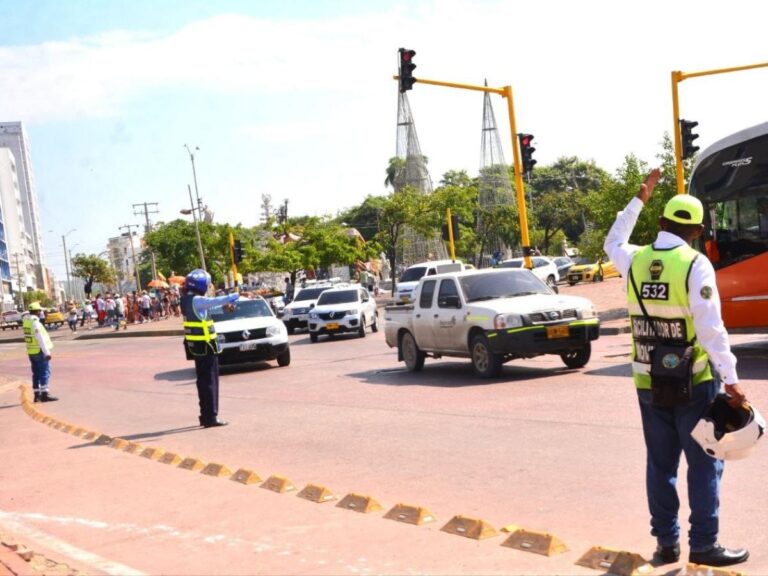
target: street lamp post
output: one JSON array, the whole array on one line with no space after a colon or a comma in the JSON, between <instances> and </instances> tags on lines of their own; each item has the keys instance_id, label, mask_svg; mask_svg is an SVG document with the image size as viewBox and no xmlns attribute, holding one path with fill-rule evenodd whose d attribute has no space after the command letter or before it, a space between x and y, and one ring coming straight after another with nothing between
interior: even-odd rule
<instances>
[{"instance_id":1,"label":"street lamp post","mask_svg":"<svg viewBox=\"0 0 768 576\"><path fill-rule=\"evenodd\" d=\"M67 280L65 291L65 300L68 299L68 294L71 295L70 274L70 269L68 256L68 252L66 244L66 237L73 232L74 232L78 229L72 229L66 233L62 235L62 241L64 253L66 274Z\"/></svg>"},{"instance_id":2,"label":"street lamp post","mask_svg":"<svg viewBox=\"0 0 768 576\"><path fill-rule=\"evenodd\" d=\"M196 170L195 163L194 154L187 144L183 144L189 154L192 167L193 175L193 180L195 188L195 195L197 202L197 206L198 210L202 210L201 206L202 206L200 197L196 175ZM199 150L199 146L195 146L195 151ZM191 197L191 191L190 194ZM202 219L202 213L201 216Z\"/></svg>"},{"instance_id":3,"label":"street lamp post","mask_svg":"<svg viewBox=\"0 0 768 576\"><path fill-rule=\"evenodd\" d=\"M192 213L195 229L198 249L202 270L207 271L201 239L197 215L196 213L200 208L195 208L190 185L188 185L188 189L191 206L191 209L183 209L179 212L186 215Z\"/></svg>"}]
</instances>

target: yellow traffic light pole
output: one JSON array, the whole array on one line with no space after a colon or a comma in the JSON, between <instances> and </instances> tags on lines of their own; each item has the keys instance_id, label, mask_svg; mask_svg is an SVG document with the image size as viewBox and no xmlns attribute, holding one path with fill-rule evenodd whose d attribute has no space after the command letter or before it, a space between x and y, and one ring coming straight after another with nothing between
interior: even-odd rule
<instances>
[{"instance_id":1,"label":"yellow traffic light pole","mask_svg":"<svg viewBox=\"0 0 768 576\"><path fill-rule=\"evenodd\" d=\"M746 70L765 67L768 67L768 62L758 64L718 69L689 73L684 73L680 71L672 71L671 75L672 87L673 113L676 174L677 194L685 194L685 186L683 162L682 157L682 139L680 127L678 88L678 84L684 80L691 78Z\"/></svg>"},{"instance_id":2,"label":"yellow traffic light pole","mask_svg":"<svg viewBox=\"0 0 768 576\"><path fill-rule=\"evenodd\" d=\"M234 238L233 234L230 229L228 232L228 246L230 254L231 262L232 262L231 269L233 280L233 284L238 287L238 274L237 265L235 260L234 247Z\"/></svg>"},{"instance_id":3,"label":"yellow traffic light pole","mask_svg":"<svg viewBox=\"0 0 768 576\"><path fill-rule=\"evenodd\" d=\"M533 266L531 256L531 251L527 218L520 152L517 136L512 89L511 85L500 88L494 88L486 86L471 85L418 78L417 83L498 94L507 100L508 112L513 152L516 193L519 211L519 218L521 233L521 240L526 267L532 270ZM394 79L399 81L399 76L395 75Z\"/></svg>"},{"instance_id":4,"label":"yellow traffic light pole","mask_svg":"<svg viewBox=\"0 0 768 576\"><path fill-rule=\"evenodd\" d=\"M449 241L450 253L451 261L455 262L455 243L453 232L453 227L452 216L450 206L446 210L447 225Z\"/></svg>"}]
</instances>

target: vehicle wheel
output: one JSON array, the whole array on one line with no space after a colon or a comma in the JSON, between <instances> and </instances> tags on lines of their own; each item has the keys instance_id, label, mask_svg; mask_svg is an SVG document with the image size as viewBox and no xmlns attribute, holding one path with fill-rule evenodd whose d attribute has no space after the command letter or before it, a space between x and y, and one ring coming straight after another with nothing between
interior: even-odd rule
<instances>
[{"instance_id":1,"label":"vehicle wheel","mask_svg":"<svg viewBox=\"0 0 768 576\"><path fill-rule=\"evenodd\" d=\"M471 358L473 367L476 374L484 378L491 378L499 375L502 367L502 357L491 350L488 343L487 338L483 335L477 335L472 339L471 346Z\"/></svg>"},{"instance_id":2,"label":"vehicle wheel","mask_svg":"<svg viewBox=\"0 0 768 576\"><path fill-rule=\"evenodd\" d=\"M558 290L557 289L557 282L554 276L550 275L549 277L548 275L546 282L547 286L551 288L554 291Z\"/></svg>"},{"instance_id":3,"label":"vehicle wheel","mask_svg":"<svg viewBox=\"0 0 768 576\"><path fill-rule=\"evenodd\" d=\"M604 279L602 274L599 273L595 275L593 279L594 282L602 282Z\"/></svg>"},{"instance_id":4,"label":"vehicle wheel","mask_svg":"<svg viewBox=\"0 0 768 576\"><path fill-rule=\"evenodd\" d=\"M412 372L416 372L421 371L424 365L426 354L420 350L414 338L410 332L407 332L401 337L399 345L400 349L400 354L404 361L408 370Z\"/></svg>"},{"instance_id":5,"label":"vehicle wheel","mask_svg":"<svg viewBox=\"0 0 768 576\"><path fill-rule=\"evenodd\" d=\"M576 283L577 282L569 281L568 280L568 284L571 286L574 286Z\"/></svg>"},{"instance_id":6,"label":"vehicle wheel","mask_svg":"<svg viewBox=\"0 0 768 576\"><path fill-rule=\"evenodd\" d=\"M291 326L287 326L287 332L289 335L293 335L295 330L295 327Z\"/></svg>"},{"instance_id":7,"label":"vehicle wheel","mask_svg":"<svg viewBox=\"0 0 768 576\"><path fill-rule=\"evenodd\" d=\"M310 332L309 337L310 335L310 340L312 343L316 343L318 340L318 335L319 334Z\"/></svg>"},{"instance_id":8,"label":"vehicle wheel","mask_svg":"<svg viewBox=\"0 0 768 576\"><path fill-rule=\"evenodd\" d=\"M291 358L290 352L290 348L286 348L286 350L277 356L277 360L278 366L282 367L289 366Z\"/></svg>"},{"instance_id":9,"label":"vehicle wheel","mask_svg":"<svg viewBox=\"0 0 768 576\"><path fill-rule=\"evenodd\" d=\"M379 328L378 312L374 312L373 322L371 328L372 332L374 333L378 332Z\"/></svg>"},{"instance_id":10,"label":"vehicle wheel","mask_svg":"<svg viewBox=\"0 0 768 576\"><path fill-rule=\"evenodd\" d=\"M364 314L361 314L360 323L359 327L358 332L359 337L364 338L366 335L365 328L366 330L366 325L365 318Z\"/></svg>"},{"instance_id":11,"label":"vehicle wheel","mask_svg":"<svg viewBox=\"0 0 768 576\"><path fill-rule=\"evenodd\" d=\"M561 354L561 358L567 367L572 369L581 368L587 364L591 355L591 343L587 343L581 349Z\"/></svg>"}]
</instances>

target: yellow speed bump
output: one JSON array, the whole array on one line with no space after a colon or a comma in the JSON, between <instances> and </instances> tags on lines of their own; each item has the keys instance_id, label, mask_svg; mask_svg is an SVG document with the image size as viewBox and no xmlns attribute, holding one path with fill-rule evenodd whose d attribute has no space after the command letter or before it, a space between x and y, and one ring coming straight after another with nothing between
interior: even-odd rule
<instances>
[{"instance_id":1,"label":"yellow speed bump","mask_svg":"<svg viewBox=\"0 0 768 576\"><path fill-rule=\"evenodd\" d=\"M337 507L345 508L351 510L362 513L368 513L384 509L373 497L351 493L345 496L337 505Z\"/></svg>"},{"instance_id":2,"label":"yellow speed bump","mask_svg":"<svg viewBox=\"0 0 768 576\"><path fill-rule=\"evenodd\" d=\"M112 442L112 437L109 436L104 434L101 434L95 439L94 443L101 445L108 445Z\"/></svg>"},{"instance_id":3,"label":"yellow speed bump","mask_svg":"<svg viewBox=\"0 0 768 576\"><path fill-rule=\"evenodd\" d=\"M94 440L97 436L97 433L92 431L86 431L86 433L80 437L83 438L81 439L88 441Z\"/></svg>"},{"instance_id":4,"label":"yellow speed bump","mask_svg":"<svg viewBox=\"0 0 768 576\"><path fill-rule=\"evenodd\" d=\"M313 502L320 503L336 500L337 498L329 489L323 486L312 484L307 484L297 495L298 497L309 500Z\"/></svg>"},{"instance_id":5,"label":"yellow speed bump","mask_svg":"<svg viewBox=\"0 0 768 576\"><path fill-rule=\"evenodd\" d=\"M725 569L702 565L689 563L678 574L681 576L744 576L744 573Z\"/></svg>"},{"instance_id":6,"label":"yellow speed bump","mask_svg":"<svg viewBox=\"0 0 768 576\"><path fill-rule=\"evenodd\" d=\"M189 470L197 472L205 468L205 463L198 459L190 457L183 459L183 461L177 466L182 469Z\"/></svg>"},{"instance_id":7,"label":"yellow speed bump","mask_svg":"<svg viewBox=\"0 0 768 576\"><path fill-rule=\"evenodd\" d=\"M398 503L383 516L385 518L416 525L420 525L435 521L436 519L433 514L425 508Z\"/></svg>"},{"instance_id":8,"label":"yellow speed bump","mask_svg":"<svg viewBox=\"0 0 768 576\"><path fill-rule=\"evenodd\" d=\"M75 426L70 424L66 424L61 430L62 432L71 434L72 430L76 429L75 428Z\"/></svg>"},{"instance_id":9,"label":"yellow speed bump","mask_svg":"<svg viewBox=\"0 0 768 576\"><path fill-rule=\"evenodd\" d=\"M233 474L230 480L238 482L243 484L248 485L256 483L261 482L261 479L256 472L250 469L240 468Z\"/></svg>"},{"instance_id":10,"label":"yellow speed bump","mask_svg":"<svg viewBox=\"0 0 768 576\"><path fill-rule=\"evenodd\" d=\"M123 450L126 448L129 443L127 440L120 438L113 438L111 442L109 443L109 447L116 449Z\"/></svg>"},{"instance_id":11,"label":"yellow speed bump","mask_svg":"<svg viewBox=\"0 0 768 576\"><path fill-rule=\"evenodd\" d=\"M156 461L162 456L164 452L161 448L155 447L146 447L140 454L141 457Z\"/></svg>"},{"instance_id":12,"label":"yellow speed bump","mask_svg":"<svg viewBox=\"0 0 768 576\"><path fill-rule=\"evenodd\" d=\"M568 551L567 546L560 540L552 534L518 529L511 534L501 545L524 551L550 556Z\"/></svg>"},{"instance_id":13,"label":"yellow speed bump","mask_svg":"<svg viewBox=\"0 0 768 576\"><path fill-rule=\"evenodd\" d=\"M75 427L70 433L75 436L79 437L86 432L84 429L79 427Z\"/></svg>"},{"instance_id":14,"label":"yellow speed bump","mask_svg":"<svg viewBox=\"0 0 768 576\"><path fill-rule=\"evenodd\" d=\"M460 515L456 515L444 526L440 529L443 531L473 539L483 539L496 536L497 532L493 526L483 520L464 517Z\"/></svg>"},{"instance_id":15,"label":"yellow speed bump","mask_svg":"<svg viewBox=\"0 0 768 576\"><path fill-rule=\"evenodd\" d=\"M208 463L201 471L202 474L217 477L230 476L232 475L232 471L222 464L212 463Z\"/></svg>"},{"instance_id":16,"label":"yellow speed bump","mask_svg":"<svg viewBox=\"0 0 768 576\"><path fill-rule=\"evenodd\" d=\"M141 453L144 448L141 444L133 442L128 442L126 446L123 448L126 453L132 454Z\"/></svg>"},{"instance_id":17,"label":"yellow speed bump","mask_svg":"<svg viewBox=\"0 0 768 576\"><path fill-rule=\"evenodd\" d=\"M161 463L175 466L179 464L182 460L181 456L175 453L169 452L165 452L158 461Z\"/></svg>"},{"instance_id":18,"label":"yellow speed bump","mask_svg":"<svg viewBox=\"0 0 768 576\"><path fill-rule=\"evenodd\" d=\"M628 576L648 574L652 572L653 568L643 557L638 554L630 552L595 546L585 553L575 564L599 570L604 570L611 574L619 576Z\"/></svg>"},{"instance_id":19,"label":"yellow speed bump","mask_svg":"<svg viewBox=\"0 0 768 576\"><path fill-rule=\"evenodd\" d=\"M290 480L283 476L277 475L271 475L260 487L266 489L279 493L283 493L296 490L295 485Z\"/></svg>"}]
</instances>

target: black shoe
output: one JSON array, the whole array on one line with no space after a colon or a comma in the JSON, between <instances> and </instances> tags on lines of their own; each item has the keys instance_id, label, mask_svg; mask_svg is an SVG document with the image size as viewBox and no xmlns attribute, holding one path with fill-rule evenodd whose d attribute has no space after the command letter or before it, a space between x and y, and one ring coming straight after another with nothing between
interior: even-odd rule
<instances>
[{"instance_id":1,"label":"black shoe","mask_svg":"<svg viewBox=\"0 0 768 576\"><path fill-rule=\"evenodd\" d=\"M34 403L40 402L41 400L41 396L40 392L34 392Z\"/></svg>"},{"instance_id":2,"label":"black shoe","mask_svg":"<svg viewBox=\"0 0 768 576\"><path fill-rule=\"evenodd\" d=\"M205 428L215 427L219 427L228 425L228 422L224 421L220 421L218 418L214 420L200 424Z\"/></svg>"},{"instance_id":3,"label":"black shoe","mask_svg":"<svg viewBox=\"0 0 768 576\"><path fill-rule=\"evenodd\" d=\"M658 545L654 554L654 558L664 564L675 563L679 561L680 555L680 546L678 542L675 545L665 546Z\"/></svg>"},{"instance_id":4,"label":"black shoe","mask_svg":"<svg viewBox=\"0 0 768 576\"><path fill-rule=\"evenodd\" d=\"M51 395L47 392L42 392L41 395L41 401L44 402L49 402L56 401L60 400L58 398Z\"/></svg>"},{"instance_id":5,"label":"black shoe","mask_svg":"<svg viewBox=\"0 0 768 576\"><path fill-rule=\"evenodd\" d=\"M710 550L703 552L689 552L689 563L700 564L715 567L720 567L734 565L745 561L749 558L749 554L748 550L742 548L738 549L728 549L717 543Z\"/></svg>"}]
</instances>

